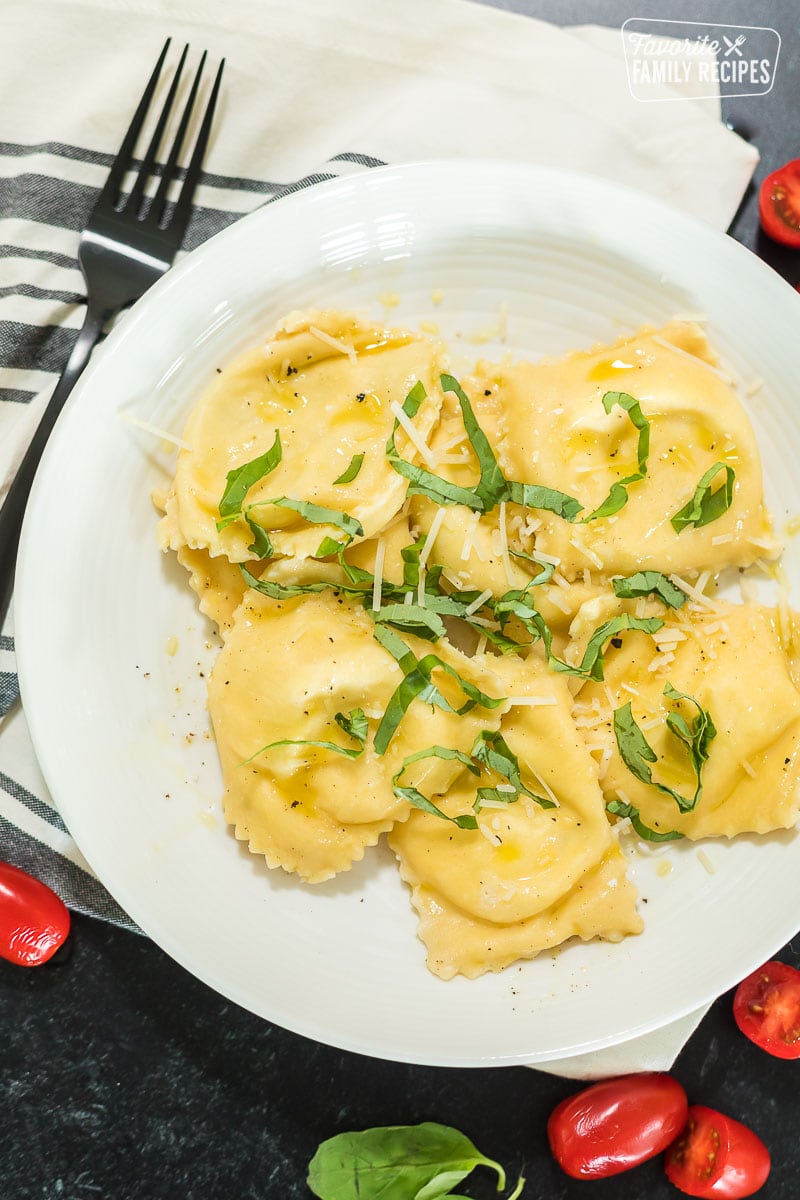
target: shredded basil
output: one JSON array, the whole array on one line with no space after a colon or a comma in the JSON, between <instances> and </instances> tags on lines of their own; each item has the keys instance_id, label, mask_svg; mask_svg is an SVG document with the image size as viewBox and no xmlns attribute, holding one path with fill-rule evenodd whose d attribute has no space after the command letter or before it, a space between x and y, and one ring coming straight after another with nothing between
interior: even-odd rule
<instances>
[{"instance_id":1,"label":"shredded basil","mask_svg":"<svg viewBox=\"0 0 800 1200\"><path fill-rule=\"evenodd\" d=\"M584 523L616 514L628 503L628 486L645 478L647 473L647 463L649 452L650 424L643 414L638 400L624 392L606 392L602 401L606 413L610 413L612 408L617 405L625 411L635 428L639 430L637 450L638 471L612 484L608 495L601 505L590 514L582 519Z\"/></svg>"},{"instance_id":2,"label":"shredded basil","mask_svg":"<svg viewBox=\"0 0 800 1200\"><path fill-rule=\"evenodd\" d=\"M365 455L363 452L353 455L348 466L342 474L333 481L334 485L346 484L353 481L358 475L362 466Z\"/></svg>"},{"instance_id":3,"label":"shredded basil","mask_svg":"<svg viewBox=\"0 0 800 1200\"><path fill-rule=\"evenodd\" d=\"M692 497L671 519L671 523L677 534L689 526L700 528L714 521L730 508L732 502L735 473L732 467L722 462L717 462L704 473L699 482ZM712 492L711 487L713 481L720 471L725 471L725 481L717 490Z\"/></svg>"},{"instance_id":4,"label":"shredded basil","mask_svg":"<svg viewBox=\"0 0 800 1200\"><path fill-rule=\"evenodd\" d=\"M691 812L702 797L702 769L708 758L710 745L716 735L716 730L710 715L694 697L680 692L667 682L663 694L675 701L685 700L696 707L698 714L690 723L678 712L669 713L666 720L667 727L687 748L696 780L695 793L690 800L674 789L653 779L650 764L657 762L657 755L648 742L633 716L630 701L614 711L614 732L620 754L625 764L635 777L673 799L681 812Z\"/></svg>"},{"instance_id":5,"label":"shredded basil","mask_svg":"<svg viewBox=\"0 0 800 1200\"><path fill-rule=\"evenodd\" d=\"M400 778L408 767L414 763L433 757L441 759L458 761L472 773L478 775L479 769L468 755L456 749L435 745L412 754L404 759L399 770L392 778L393 792L398 798L403 799L425 812L451 822L463 829L477 829L477 820L472 814L466 814L451 818L416 788L399 786Z\"/></svg>"},{"instance_id":6,"label":"shredded basil","mask_svg":"<svg viewBox=\"0 0 800 1200\"><path fill-rule=\"evenodd\" d=\"M356 759L364 752L368 728L366 717L362 709L356 708L346 715L340 712L336 713L334 719L347 735L358 743L358 748L354 749L344 747L328 741L299 739L281 739L263 746L239 765L246 765L261 755L275 748L291 745L316 747L332 751L351 759Z\"/></svg>"},{"instance_id":7,"label":"shredded basil","mask_svg":"<svg viewBox=\"0 0 800 1200\"><path fill-rule=\"evenodd\" d=\"M434 654L428 654L419 660L400 638L384 626L378 625L374 632L375 638L398 662L405 674L389 701L375 735L374 743L376 754L384 754L410 704L416 699L435 704L447 711L462 715L477 705L490 709L494 709L505 702L505 698L490 697L464 678L451 666ZM439 668L455 679L468 700L459 708L455 710L433 684L431 678L433 670Z\"/></svg>"},{"instance_id":8,"label":"shredded basil","mask_svg":"<svg viewBox=\"0 0 800 1200\"><path fill-rule=\"evenodd\" d=\"M657 571L648 570L637 572L628 577L611 579L615 594L621 598L633 598L650 595L656 596L667 606L674 609L682 607L687 598L686 593L671 582L670 578Z\"/></svg>"},{"instance_id":9,"label":"shredded basil","mask_svg":"<svg viewBox=\"0 0 800 1200\"><path fill-rule=\"evenodd\" d=\"M482 730L478 736L471 750L471 756L484 766L503 776L514 789L514 793L499 793L495 796L495 789L480 789L478 799L490 798L501 799L505 802L514 802L520 794L524 794L534 800L543 808L552 808L557 807L553 802L531 791L521 780L519 761L500 733ZM480 811L477 803L475 811Z\"/></svg>"},{"instance_id":10,"label":"shredded basil","mask_svg":"<svg viewBox=\"0 0 800 1200\"><path fill-rule=\"evenodd\" d=\"M226 478L226 486L219 504L219 511L221 520L217 522L217 530L221 531L242 515L242 505L246 495L250 488L273 471L282 460L282 448L279 430L276 430L274 443L268 451L252 460L228 472Z\"/></svg>"},{"instance_id":11,"label":"shredded basil","mask_svg":"<svg viewBox=\"0 0 800 1200\"><path fill-rule=\"evenodd\" d=\"M684 835L676 831L671 831L662 833L652 829L642 822L638 810L632 805L623 803L617 799L606 805L606 810L616 816L630 818L633 828L642 839L653 842L663 842L681 839Z\"/></svg>"},{"instance_id":12,"label":"shredded basil","mask_svg":"<svg viewBox=\"0 0 800 1200\"><path fill-rule=\"evenodd\" d=\"M418 605L393 604L382 607L372 614L375 621L390 624L395 628L427 640L436 641L445 634L445 626L440 616L432 610Z\"/></svg>"}]
</instances>

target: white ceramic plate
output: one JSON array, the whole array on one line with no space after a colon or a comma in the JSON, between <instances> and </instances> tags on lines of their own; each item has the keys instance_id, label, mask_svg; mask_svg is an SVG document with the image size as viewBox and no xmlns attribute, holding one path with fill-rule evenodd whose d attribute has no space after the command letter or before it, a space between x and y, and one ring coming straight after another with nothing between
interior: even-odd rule
<instances>
[{"instance_id":1,"label":"white ceramic plate","mask_svg":"<svg viewBox=\"0 0 800 1200\"><path fill-rule=\"evenodd\" d=\"M461 162L382 169L325 184L263 208L186 258L133 309L100 349L57 425L29 504L17 581L16 616L23 697L41 766L60 810L86 858L122 906L172 956L219 992L270 1020L320 1041L388 1059L457 1066L536 1062L608 1046L658 1027L706 1003L775 952L800 926L800 841L792 834L706 844L712 875L689 844L670 846L671 874L659 875L657 857L636 857L631 866L642 895L646 932L619 945L575 945L480 980L443 983L427 973L408 898L388 851L380 847L348 873L323 886L308 888L250 855L225 828L220 809L220 774L208 729L203 677L214 656L214 640L177 566L158 551L150 489L165 480L169 462L158 441L119 417L124 412L176 433L212 369L261 337L271 322L292 308L332 305L358 308L399 323L435 320L454 347L455 369L480 355L559 353L688 311L707 314L710 338L745 389L758 378L764 383L748 403L764 458L767 495L779 529L800 510L800 418L796 406L800 361L800 297L756 258L729 239L647 198L592 178L502 164ZM800 560L791 540L785 562L798 598ZM507 339L496 340L507 305Z\"/></svg>"}]
</instances>

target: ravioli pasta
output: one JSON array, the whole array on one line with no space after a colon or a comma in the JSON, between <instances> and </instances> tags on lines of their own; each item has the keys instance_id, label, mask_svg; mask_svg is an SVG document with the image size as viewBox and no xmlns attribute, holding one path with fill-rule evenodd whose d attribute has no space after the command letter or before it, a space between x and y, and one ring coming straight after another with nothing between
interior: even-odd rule
<instances>
[{"instance_id":1,"label":"ravioli pasta","mask_svg":"<svg viewBox=\"0 0 800 1200\"><path fill-rule=\"evenodd\" d=\"M172 483L159 499L161 546L176 553L203 612L216 624L223 642L209 682L209 704L224 777L226 819L255 855L313 885L347 870L386 834L409 892L431 972L444 979L496 971L574 939L618 941L643 928L625 852L637 839L677 843L792 828L798 820L800 709L794 617L782 596L776 608L724 599L717 589L724 569L768 571L781 551L763 502L760 457L747 415L697 324L678 321L556 360L480 363L458 381L448 374L447 348L427 336L373 325L345 312L291 313L265 341L218 372L188 420Z\"/></svg>"}]
</instances>

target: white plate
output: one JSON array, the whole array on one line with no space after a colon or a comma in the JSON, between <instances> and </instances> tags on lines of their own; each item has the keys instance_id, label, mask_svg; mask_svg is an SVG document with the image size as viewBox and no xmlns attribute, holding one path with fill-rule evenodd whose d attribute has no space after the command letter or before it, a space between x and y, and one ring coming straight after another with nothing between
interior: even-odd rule
<instances>
[{"instance_id":1,"label":"white plate","mask_svg":"<svg viewBox=\"0 0 800 1200\"><path fill-rule=\"evenodd\" d=\"M768 499L779 529L800 510L800 420L796 406L800 361L800 297L751 254L729 239L650 199L592 178L510 165L460 162L383 169L322 185L262 208L190 255L140 301L99 350L57 426L28 508L17 582L16 611L22 691L37 753L55 800L85 857L125 910L174 958L225 996L278 1024L323 1042L388 1059L456 1066L536 1062L608 1046L665 1024L715 997L784 945L800 925L800 841L792 834L705 844L716 873L709 873L690 844L665 849L674 869L662 878L656 856L633 861L647 931L618 945L576 945L479 980L443 983L427 973L407 895L387 850L372 850L352 871L321 887L307 887L249 855L225 828L220 809L220 776L205 710L204 682L215 644L178 567L158 552L149 491L167 477L160 442L120 419L123 410L175 433L213 368L262 336L271 321L294 307L336 305L386 315L387 292L400 298L392 322L437 321L455 348L455 369L482 353L555 354L687 311L708 314L710 339L745 385L758 378L764 384L748 404L762 450ZM508 305L507 339L476 345L499 325L500 305ZM797 596L800 560L791 540L785 562Z\"/></svg>"}]
</instances>

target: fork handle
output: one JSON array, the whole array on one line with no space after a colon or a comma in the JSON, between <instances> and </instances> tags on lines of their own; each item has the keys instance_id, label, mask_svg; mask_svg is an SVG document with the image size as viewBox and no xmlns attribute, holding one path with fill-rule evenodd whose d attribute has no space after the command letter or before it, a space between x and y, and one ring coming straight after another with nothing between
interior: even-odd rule
<instances>
[{"instance_id":1,"label":"fork handle","mask_svg":"<svg viewBox=\"0 0 800 1200\"><path fill-rule=\"evenodd\" d=\"M0 510L0 630L6 617L12 596L16 561L23 518L28 498L43 450L64 403L82 372L101 333L107 313L89 304L83 324L66 366L43 413L41 419Z\"/></svg>"}]
</instances>

